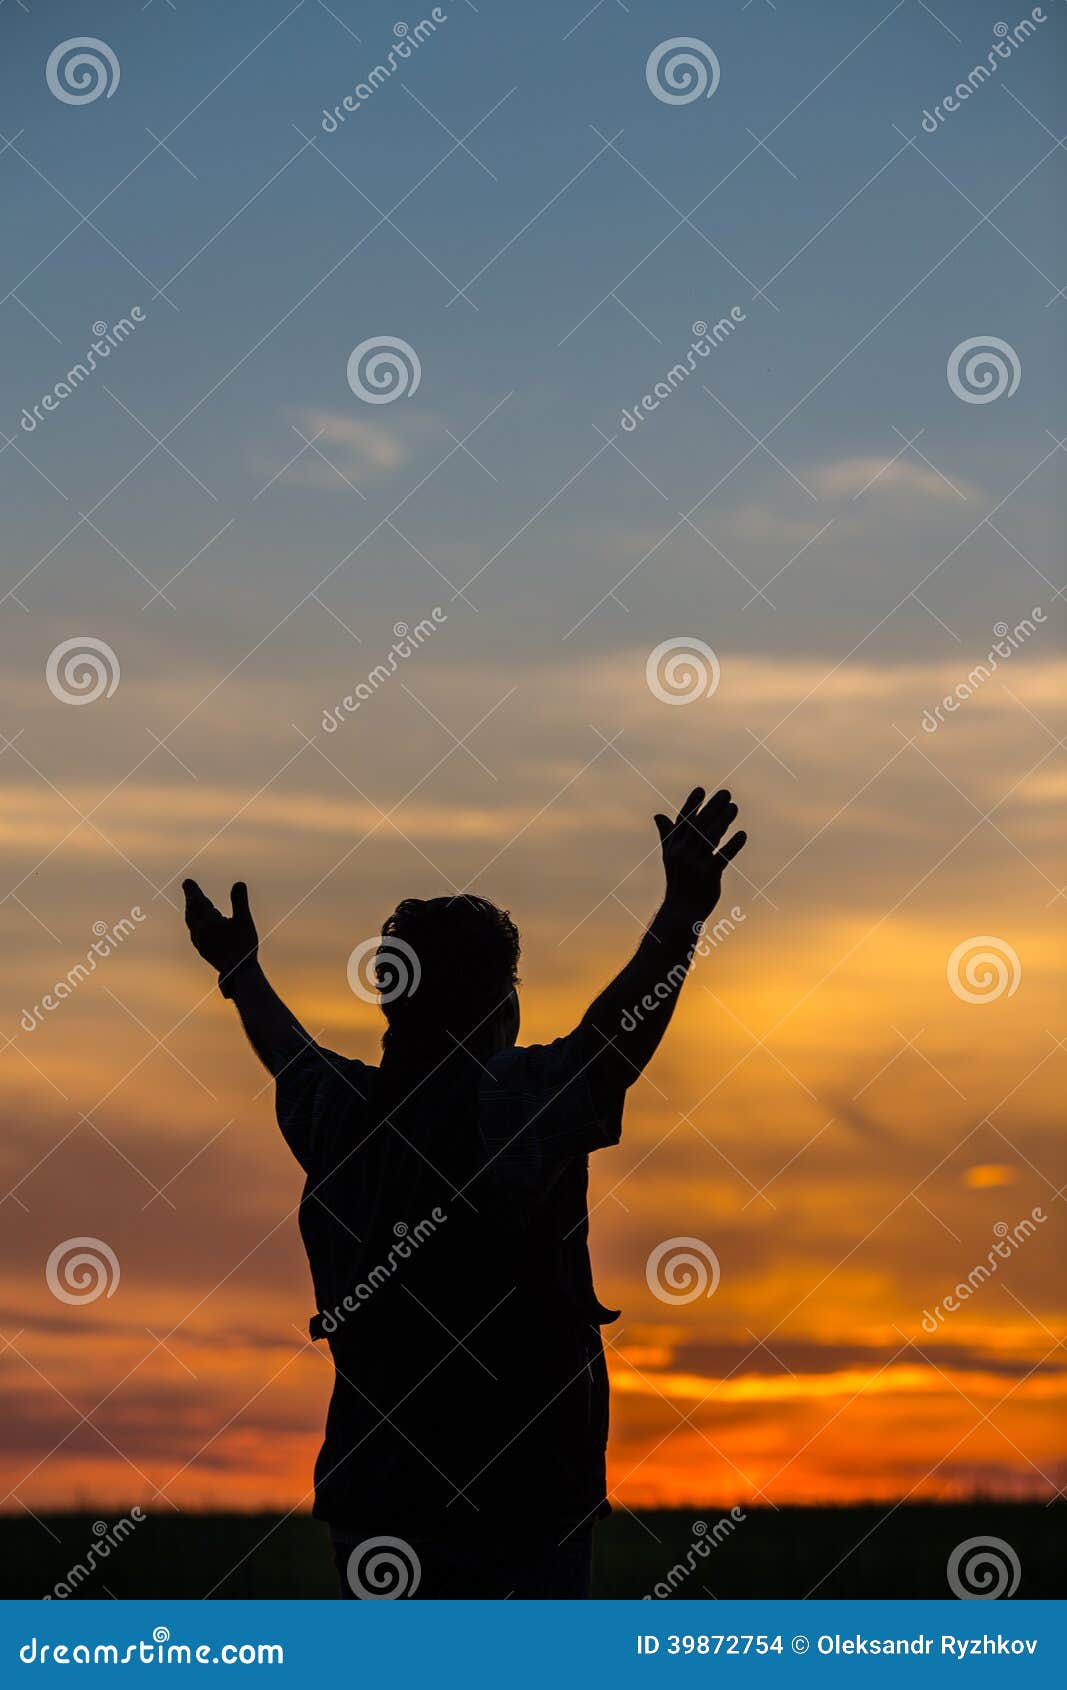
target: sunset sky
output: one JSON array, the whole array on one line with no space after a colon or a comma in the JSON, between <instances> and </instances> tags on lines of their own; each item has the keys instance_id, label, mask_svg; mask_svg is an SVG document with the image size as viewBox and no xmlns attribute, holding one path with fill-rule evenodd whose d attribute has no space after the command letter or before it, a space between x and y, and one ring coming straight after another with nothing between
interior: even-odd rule
<instances>
[{"instance_id":1,"label":"sunset sky","mask_svg":"<svg viewBox=\"0 0 1067 1690\"><path fill-rule=\"evenodd\" d=\"M329 1386L329 1356L305 1337L313 1298L295 1223L302 1176L276 1132L269 1086L182 927L180 880L193 873L215 897L247 878L270 978L327 1045L373 1061L381 1017L348 989L346 960L402 897L473 888L511 909L522 930L523 1039L566 1033L634 945L662 890L651 818L699 781L732 788L751 838L718 910L732 928L696 966L666 1043L629 1098L623 1144L594 1158L592 1241L615 1390L608 1486L627 1505L1052 1495L1066 1482L1063 1148L1065 682L1062 582L1064 237L1061 2L931 134L922 121L1019 18L967 0L691 5L544 0L535 8L454 1L401 67L331 133L320 122L390 51L397 10L344 0L115 5L0 11L3 587L0 1062L5 1096L0 1361L4 1391L3 1508L306 1507ZM45 82L49 53L91 27L122 67L111 96L68 105ZM659 42L684 35L709 43L721 69L713 96L675 105L653 95L645 65ZM409 342L422 369L415 392L372 406L345 379L353 348L380 335ZM674 1237L702 1240L720 1263L714 1296L664 1301L645 1281L649 1252ZM105 1242L121 1269L112 1295L65 1304L45 1279L51 1251L79 1237ZM73 707L48 684L49 654L88 637L118 661L112 694ZM986 404L961 400L945 374L955 348L1006 342L1019 385ZM718 687L681 705L646 665L665 640L715 652ZM620 422L733 306L736 328L637 427ZM134 306L144 321L39 422L32 407ZM331 732L322 722L436 608L434 631ZM133 930L56 1009L42 999L124 917ZM1031 1230L958 1310L931 1314L1024 1218ZM949 958L972 939L1003 966L1002 982L968 990ZM1005 624L1015 647L938 725L932 711L984 661Z\"/></svg>"}]
</instances>

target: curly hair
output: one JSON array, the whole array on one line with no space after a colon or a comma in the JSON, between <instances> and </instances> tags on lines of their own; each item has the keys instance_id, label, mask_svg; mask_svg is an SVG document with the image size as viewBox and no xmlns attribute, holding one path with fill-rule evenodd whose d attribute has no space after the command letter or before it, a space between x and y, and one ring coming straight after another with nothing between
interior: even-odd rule
<instances>
[{"instance_id":1,"label":"curly hair","mask_svg":"<svg viewBox=\"0 0 1067 1690\"><path fill-rule=\"evenodd\" d=\"M384 924L375 966L383 1010L389 1025L382 1041L384 1052L394 1052L399 1044L423 1049L450 1048L470 1038L501 1007L518 981L519 933L509 913L483 898L466 894L450 897L403 899Z\"/></svg>"}]
</instances>

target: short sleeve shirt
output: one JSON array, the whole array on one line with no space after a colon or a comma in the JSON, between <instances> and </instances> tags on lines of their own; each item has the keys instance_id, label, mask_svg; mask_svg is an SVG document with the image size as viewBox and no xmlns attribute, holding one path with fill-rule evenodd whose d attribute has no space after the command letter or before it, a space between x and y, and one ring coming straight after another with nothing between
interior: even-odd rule
<instances>
[{"instance_id":1,"label":"short sleeve shirt","mask_svg":"<svg viewBox=\"0 0 1067 1690\"><path fill-rule=\"evenodd\" d=\"M318 1305L311 1332L329 1341L336 1373L325 1438L316 1467L316 1514L340 1528L425 1532L507 1513L516 1503L554 1520L577 1520L605 1510L604 1450L607 1432L607 1384L599 1326L618 1317L595 1296L588 1249L588 1154L620 1139L623 1091L605 1085L580 1033L552 1044L506 1050L481 1064L413 1079L390 1067L374 1068L311 1044L277 1078L278 1124L307 1176L299 1217Z\"/></svg>"}]
</instances>

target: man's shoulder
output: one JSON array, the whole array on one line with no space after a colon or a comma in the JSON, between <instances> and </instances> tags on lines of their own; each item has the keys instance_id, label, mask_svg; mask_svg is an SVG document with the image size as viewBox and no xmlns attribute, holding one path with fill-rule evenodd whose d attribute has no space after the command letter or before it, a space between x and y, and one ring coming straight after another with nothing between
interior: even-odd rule
<instances>
[{"instance_id":1,"label":"man's shoulder","mask_svg":"<svg viewBox=\"0 0 1067 1690\"><path fill-rule=\"evenodd\" d=\"M360 1073L372 1076L379 1072L378 1065L366 1063L362 1059L343 1055L320 1046L314 1046L314 1053L336 1072L353 1074Z\"/></svg>"},{"instance_id":2,"label":"man's shoulder","mask_svg":"<svg viewBox=\"0 0 1067 1690\"><path fill-rule=\"evenodd\" d=\"M279 1113L317 1114L334 1110L345 1102L367 1101L378 1069L357 1058L347 1057L310 1040L297 1057L283 1068L276 1077Z\"/></svg>"},{"instance_id":3,"label":"man's shoulder","mask_svg":"<svg viewBox=\"0 0 1067 1690\"><path fill-rule=\"evenodd\" d=\"M331 1051L322 1051L326 1066L331 1070L332 1082L329 1087L330 1100L334 1107L340 1104L354 1107L369 1102L379 1071L377 1065L367 1064L358 1058L345 1056Z\"/></svg>"},{"instance_id":4,"label":"man's shoulder","mask_svg":"<svg viewBox=\"0 0 1067 1690\"><path fill-rule=\"evenodd\" d=\"M510 1046L491 1055L486 1064L487 1073L495 1080L508 1080L527 1073L532 1073L543 1066L546 1053L553 1047L533 1044Z\"/></svg>"},{"instance_id":5,"label":"man's shoulder","mask_svg":"<svg viewBox=\"0 0 1067 1690\"><path fill-rule=\"evenodd\" d=\"M510 1047L493 1055L487 1063L487 1078L483 1094L523 1092L528 1095L549 1093L562 1089L572 1082L582 1067L582 1057L573 1037L555 1039L547 1044L534 1044Z\"/></svg>"}]
</instances>

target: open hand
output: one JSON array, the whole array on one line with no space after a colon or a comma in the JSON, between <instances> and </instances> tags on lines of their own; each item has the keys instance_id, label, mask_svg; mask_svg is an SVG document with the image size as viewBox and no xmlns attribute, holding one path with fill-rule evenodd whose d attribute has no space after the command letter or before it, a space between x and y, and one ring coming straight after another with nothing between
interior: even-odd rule
<instances>
[{"instance_id":1,"label":"open hand","mask_svg":"<svg viewBox=\"0 0 1067 1690\"><path fill-rule=\"evenodd\" d=\"M741 830L720 846L720 841L739 813L728 791L719 790L705 803L705 791L699 787L690 792L674 822L661 813L653 817L660 836L666 882L666 902L698 920L708 916L720 899L722 871L744 846L747 835Z\"/></svg>"},{"instance_id":2,"label":"open hand","mask_svg":"<svg viewBox=\"0 0 1067 1690\"><path fill-rule=\"evenodd\" d=\"M231 890L231 916L227 917L214 905L195 881L188 879L182 882L186 900L185 917L193 945L200 955L224 978L242 964L255 961L258 949L258 934L250 911L247 886L242 882L235 883Z\"/></svg>"}]
</instances>

